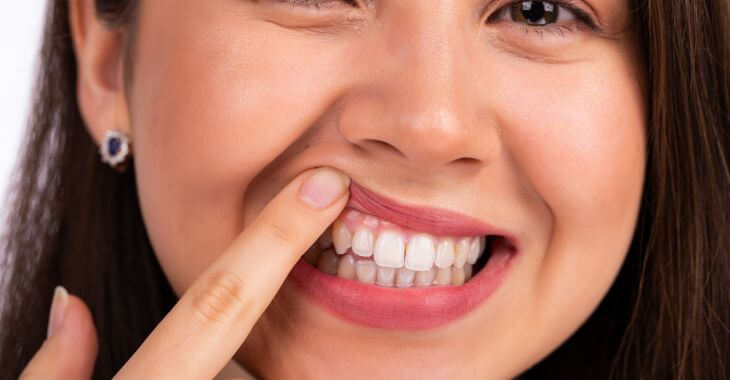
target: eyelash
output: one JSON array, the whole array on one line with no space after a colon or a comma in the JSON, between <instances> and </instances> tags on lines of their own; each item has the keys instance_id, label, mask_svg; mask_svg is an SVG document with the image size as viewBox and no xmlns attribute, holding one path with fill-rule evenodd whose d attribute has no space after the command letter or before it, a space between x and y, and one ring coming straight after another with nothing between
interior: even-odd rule
<instances>
[{"instance_id":1,"label":"eyelash","mask_svg":"<svg viewBox=\"0 0 730 380\"><path fill-rule=\"evenodd\" d=\"M540 1L544 3L550 3L554 5L565 9L573 14L578 22L596 32L600 31L597 22L587 13L575 4L574 0L552 0L548 1ZM359 7L359 0L276 0L279 2L290 4L296 6L319 9L322 4L334 2L343 2L350 6ZM520 24L519 26L523 28L527 31L533 30L541 34L544 31L558 31L562 34L565 29L571 30L575 26L559 25L536 26L534 25ZM497 9L487 20L493 22L494 17L504 11L504 8L523 2L525 0L512 0Z\"/></svg>"}]
</instances>

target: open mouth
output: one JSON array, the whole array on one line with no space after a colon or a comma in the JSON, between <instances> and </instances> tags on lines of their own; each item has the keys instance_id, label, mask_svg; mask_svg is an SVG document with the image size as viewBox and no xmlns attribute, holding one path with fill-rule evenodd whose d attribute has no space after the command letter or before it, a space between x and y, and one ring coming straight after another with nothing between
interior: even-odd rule
<instances>
[{"instance_id":1,"label":"open mouth","mask_svg":"<svg viewBox=\"0 0 730 380\"><path fill-rule=\"evenodd\" d=\"M350 187L350 199L347 206L334 222L303 256L290 274L291 283L311 299L344 320L370 327L400 330L418 330L434 328L450 322L478 307L499 287L519 253L517 241L511 234L472 218L446 210L405 205L365 189L353 181Z\"/></svg>"},{"instance_id":2,"label":"open mouth","mask_svg":"<svg viewBox=\"0 0 730 380\"><path fill-rule=\"evenodd\" d=\"M383 287L396 288L461 285L468 281L483 268L492 256L493 247L498 244L509 244L502 235L465 236L438 236L401 227L380 218L351 209L347 209L305 254L304 260L324 273L359 282Z\"/></svg>"}]
</instances>

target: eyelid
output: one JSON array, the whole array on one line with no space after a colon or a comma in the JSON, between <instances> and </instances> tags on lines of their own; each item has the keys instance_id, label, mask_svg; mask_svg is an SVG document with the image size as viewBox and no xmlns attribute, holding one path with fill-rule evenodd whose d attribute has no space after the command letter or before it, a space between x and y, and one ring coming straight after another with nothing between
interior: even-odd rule
<instances>
[{"instance_id":1,"label":"eyelid","mask_svg":"<svg viewBox=\"0 0 730 380\"><path fill-rule=\"evenodd\" d=\"M329 7L333 6L333 3L340 3L354 7L359 7L360 5L359 0L273 0L274 2L287 4L295 6L318 9L323 6Z\"/></svg>"}]
</instances>

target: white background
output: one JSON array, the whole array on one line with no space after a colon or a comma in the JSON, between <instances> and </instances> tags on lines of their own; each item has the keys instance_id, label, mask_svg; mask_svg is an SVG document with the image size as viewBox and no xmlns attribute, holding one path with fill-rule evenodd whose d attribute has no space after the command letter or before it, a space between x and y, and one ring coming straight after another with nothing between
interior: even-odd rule
<instances>
[{"instance_id":1,"label":"white background","mask_svg":"<svg viewBox=\"0 0 730 380\"><path fill-rule=\"evenodd\" d=\"M0 194L2 202L6 200L10 176L17 162L21 141L25 132L27 121L30 111L30 102L40 46L41 32L44 20L46 0L17 0L13 1L5 0L0 15L0 83Z\"/></svg>"}]
</instances>

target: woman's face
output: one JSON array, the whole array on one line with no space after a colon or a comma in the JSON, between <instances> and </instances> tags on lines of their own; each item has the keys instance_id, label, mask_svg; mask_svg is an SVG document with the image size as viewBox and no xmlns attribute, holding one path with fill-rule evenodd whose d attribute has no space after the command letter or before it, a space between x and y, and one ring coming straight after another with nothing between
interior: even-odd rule
<instances>
[{"instance_id":1,"label":"woman's face","mask_svg":"<svg viewBox=\"0 0 730 380\"><path fill-rule=\"evenodd\" d=\"M507 0L140 1L132 80L128 89L135 165L144 220L157 256L176 293L182 293L293 176L315 166L331 166L349 174L358 187L412 208L413 225L407 219L374 212L380 218L371 238L360 232L358 246L376 243L381 231L390 228L401 231L405 246L421 232L447 257L442 242L480 235L460 227L449 228L449 219L430 227L418 220L434 208L458 213L455 225L469 218L489 225L510 250L507 258L494 274L473 266L474 277L452 292L358 284L373 279L408 284L408 271L390 270L397 278L388 280L387 266L372 267L372 259L355 271L355 278L330 281L340 262L361 257L351 252L320 259L320 248L307 256L321 271L299 268L299 284L290 277L237 355L238 361L266 378L322 376L453 378L489 374L493 378L516 376L562 344L590 316L618 273L636 226L645 164L645 111L640 64L630 29L628 2L611 0L571 1L574 11L559 2L519 2L512 8ZM470 275L448 259L433 271L412 278L460 283L456 277ZM379 317L361 316L369 311L326 306L333 288L341 287L336 301L363 298ZM437 295L454 295L439 311L423 304ZM367 206L358 220L345 223L351 234L366 228ZM304 285L309 275L313 283L326 284L319 293ZM397 302L421 305L411 310ZM343 266L340 275L353 277Z\"/></svg>"}]
</instances>

